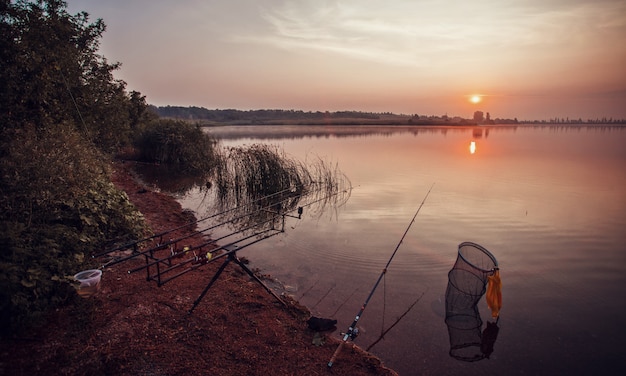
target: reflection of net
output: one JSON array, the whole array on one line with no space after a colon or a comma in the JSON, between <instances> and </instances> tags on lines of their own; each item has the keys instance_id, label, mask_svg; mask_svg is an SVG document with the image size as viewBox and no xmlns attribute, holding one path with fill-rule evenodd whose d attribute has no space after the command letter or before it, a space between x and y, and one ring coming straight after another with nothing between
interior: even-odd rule
<instances>
[{"instance_id":1,"label":"reflection of net","mask_svg":"<svg viewBox=\"0 0 626 376\"><path fill-rule=\"evenodd\" d=\"M481 352L481 330L482 322L477 305L482 296L486 292L487 277L492 274L498 265L494 256L480 245L469 242L459 244L457 260L448 274L448 284L446 292L446 317L445 321L448 328L450 340L450 355L455 358L466 361L474 361L482 359L489 355Z\"/></svg>"}]
</instances>

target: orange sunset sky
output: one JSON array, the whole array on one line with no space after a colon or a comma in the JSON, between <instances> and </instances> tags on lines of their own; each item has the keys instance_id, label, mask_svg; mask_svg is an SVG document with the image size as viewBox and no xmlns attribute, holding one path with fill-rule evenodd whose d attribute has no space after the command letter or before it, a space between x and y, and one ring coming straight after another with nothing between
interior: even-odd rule
<instances>
[{"instance_id":1,"label":"orange sunset sky","mask_svg":"<svg viewBox=\"0 0 626 376\"><path fill-rule=\"evenodd\" d=\"M583 119L605 117L626 118L626 0L486 0L464 1L440 0L394 0L380 1L358 0L263 0L177 0L68 0L69 13L88 12L93 20L101 17L107 25L100 51L109 61L123 63L116 77L127 81L129 90L141 91L150 104L242 109L291 109L309 111L329 111L348 110L471 117L475 110L489 112L493 118L543 119L558 118ZM473 95L481 95L477 104L470 100Z\"/></svg>"}]
</instances>

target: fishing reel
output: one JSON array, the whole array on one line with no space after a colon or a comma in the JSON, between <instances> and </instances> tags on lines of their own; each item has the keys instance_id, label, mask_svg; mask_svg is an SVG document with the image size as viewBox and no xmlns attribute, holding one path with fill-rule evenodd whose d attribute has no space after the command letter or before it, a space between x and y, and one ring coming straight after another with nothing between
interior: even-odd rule
<instances>
[{"instance_id":1,"label":"fishing reel","mask_svg":"<svg viewBox=\"0 0 626 376\"><path fill-rule=\"evenodd\" d=\"M193 265L198 265L196 264L204 265L208 263L212 258L212 254L210 251L205 254L202 254L198 255L194 250L194 258L192 262Z\"/></svg>"},{"instance_id":2,"label":"fishing reel","mask_svg":"<svg viewBox=\"0 0 626 376\"><path fill-rule=\"evenodd\" d=\"M346 333L341 333L342 336L346 336L353 340L359 335L359 330L356 326L355 328L349 328L348 332Z\"/></svg>"},{"instance_id":3,"label":"fishing reel","mask_svg":"<svg viewBox=\"0 0 626 376\"><path fill-rule=\"evenodd\" d=\"M181 258L187 253L191 250L192 246L190 245L185 246L181 249L177 249L175 243L171 245L170 246L170 257L175 258Z\"/></svg>"}]
</instances>

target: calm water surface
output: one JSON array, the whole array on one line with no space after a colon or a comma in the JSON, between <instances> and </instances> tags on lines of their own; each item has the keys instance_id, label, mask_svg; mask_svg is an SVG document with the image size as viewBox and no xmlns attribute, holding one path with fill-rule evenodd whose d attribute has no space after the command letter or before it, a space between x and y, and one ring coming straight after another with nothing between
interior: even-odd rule
<instances>
[{"instance_id":1,"label":"calm water surface","mask_svg":"<svg viewBox=\"0 0 626 376\"><path fill-rule=\"evenodd\" d=\"M207 129L228 146L262 143L276 145L287 154L302 161L320 158L339 166L354 186L347 204L321 216L305 212L302 220L289 220L287 232L239 252L257 267L279 279L296 299L308 306L315 315L338 319L337 337L350 325L430 187L434 186L359 323L361 334L354 342L365 349L415 301L420 300L388 334L370 350L402 375L532 375L616 373L626 372L626 230L626 127L580 127L396 128L262 127L228 127ZM444 321L447 274L456 260L459 242L474 241L491 251L499 263L503 285L503 303L497 338L491 358L467 363L449 356L450 338ZM194 190L181 199L182 205L196 211L200 218L210 213ZM492 321L483 298L478 305L484 322ZM474 140L476 152L471 155L469 145Z\"/></svg>"}]
</instances>

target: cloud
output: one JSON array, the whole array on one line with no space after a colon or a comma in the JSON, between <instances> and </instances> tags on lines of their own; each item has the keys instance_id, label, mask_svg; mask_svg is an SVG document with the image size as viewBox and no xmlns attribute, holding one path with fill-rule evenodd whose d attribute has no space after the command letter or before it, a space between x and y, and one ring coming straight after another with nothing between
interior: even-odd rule
<instances>
[{"instance_id":1,"label":"cloud","mask_svg":"<svg viewBox=\"0 0 626 376\"><path fill-rule=\"evenodd\" d=\"M305 51L310 50L386 64L420 67L438 60L449 60L452 53L471 58L497 58L506 60L507 56L532 53L543 54L559 54L562 49L577 47L589 47L590 42L604 34L613 35L624 27L625 2L606 2L601 5L571 2L561 2L551 6L545 2L495 1L468 2L452 1L392 1L384 3L368 1L345 0L341 1L313 1L285 2L263 9L261 15L270 27L271 32L247 37L257 42L284 49Z\"/></svg>"},{"instance_id":2,"label":"cloud","mask_svg":"<svg viewBox=\"0 0 626 376\"><path fill-rule=\"evenodd\" d=\"M255 106L262 105L308 107L336 105L346 108L369 105L396 110L403 103L424 102L428 97L440 102L470 93L549 96L578 95L605 92L607 97L613 97L626 87L626 45L623 41L626 30L626 0L479 0L471 2L456 0L297 0L268 0L261 2L253 0L182 0L178 3L113 0L109 2L76 0L71 3L80 10L79 4L88 5L93 17L102 17L109 26L102 45L106 57L123 62L122 77L141 91L148 89L151 97L159 95L180 100L193 92L197 97L194 103L208 101Z\"/></svg>"}]
</instances>

